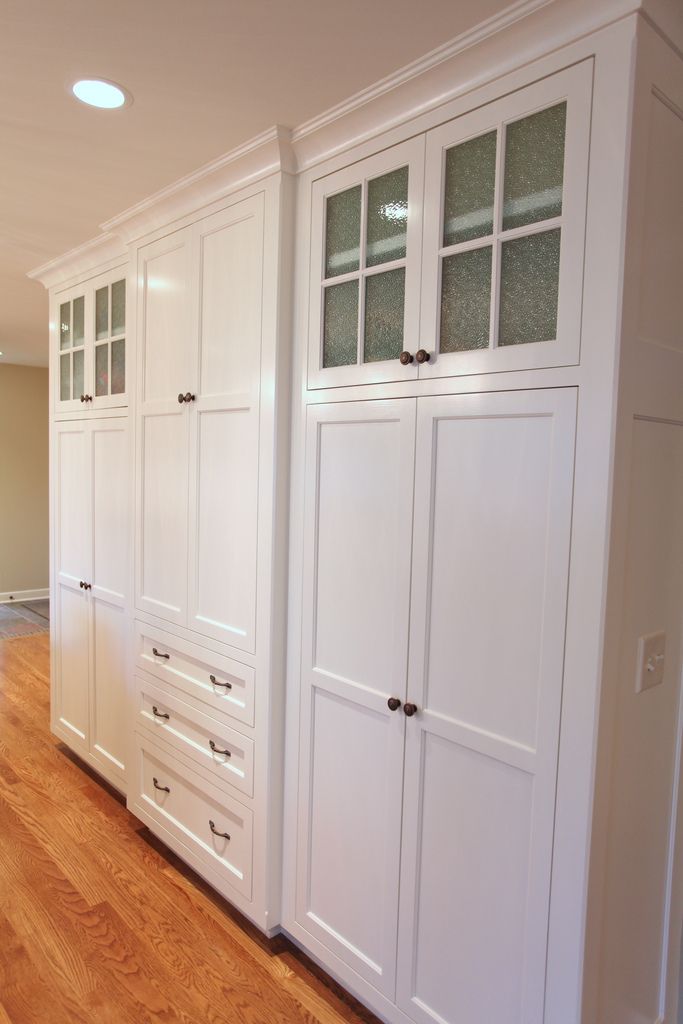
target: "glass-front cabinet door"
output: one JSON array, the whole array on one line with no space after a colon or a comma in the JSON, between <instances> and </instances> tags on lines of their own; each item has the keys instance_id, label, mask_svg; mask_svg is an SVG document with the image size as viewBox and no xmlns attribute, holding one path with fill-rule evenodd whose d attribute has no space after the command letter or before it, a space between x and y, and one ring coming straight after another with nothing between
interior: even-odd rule
<instances>
[{"instance_id":1,"label":"glass-front cabinet door","mask_svg":"<svg viewBox=\"0 0 683 1024\"><path fill-rule=\"evenodd\" d=\"M57 303L56 343L58 348L56 382L56 408L67 409L81 406L81 396L85 396L86 326L86 291L82 288L60 296Z\"/></svg>"},{"instance_id":2,"label":"glass-front cabinet door","mask_svg":"<svg viewBox=\"0 0 683 1024\"><path fill-rule=\"evenodd\" d=\"M97 285L94 290L94 374L93 405L118 405L126 392L126 284L125 276Z\"/></svg>"},{"instance_id":3,"label":"glass-front cabinet door","mask_svg":"<svg viewBox=\"0 0 683 1024\"><path fill-rule=\"evenodd\" d=\"M58 293L55 299L53 343L57 348L54 379L55 412L86 411L93 409L127 405L126 386L126 270L121 267L90 280L72 289Z\"/></svg>"},{"instance_id":4,"label":"glass-front cabinet door","mask_svg":"<svg viewBox=\"0 0 683 1024\"><path fill-rule=\"evenodd\" d=\"M308 385L312 388L412 379L417 375L416 353L418 336L424 154L424 135L313 182Z\"/></svg>"},{"instance_id":5,"label":"glass-front cabinet door","mask_svg":"<svg viewBox=\"0 0 683 1024\"><path fill-rule=\"evenodd\" d=\"M422 355L419 377L441 376L574 364L579 360L581 304L592 64L586 61L458 118L428 133L426 152L424 248L420 336Z\"/></svg>"}]
</instances>

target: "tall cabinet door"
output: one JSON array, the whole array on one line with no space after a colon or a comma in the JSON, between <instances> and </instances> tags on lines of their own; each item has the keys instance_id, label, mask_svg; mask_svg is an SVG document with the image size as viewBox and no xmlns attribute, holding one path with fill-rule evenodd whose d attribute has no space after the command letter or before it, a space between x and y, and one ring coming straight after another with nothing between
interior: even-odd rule
<instances>
[{"instance_id":1,"label":"tall cabinet door","mask_svg":"<svg viewBox=\"0 0 683 1024\"><path fill-rule=\"evenodd\" d=\"M84 748L87 743L88 725L89 635L89 614L88 591L81 585L90 581L91 565L90 476L89 452L90 440L88 423L81 420L54 424L54 503L55 631L57 637L55 670L56 674L55 699L53 705L53 725L64 731L76 748Z\"/></svg>"},{"instance_id":2,"label":"tall cabinet door","mask_svg":"<svg viewBox=\"0 0 683 1024\"><path fill-rule=\"evenodd\" d=\"M139 608L177 624L185 625L187 609L187 551L189 407L196 388L196 305L192 270L191 231L188 227L140 249L138 266L139 305L138 310L139 366L138 383L139 433L137 477L138 483L138 507L136 603Z\"/></svg>"},{"instance_id":3,"label":"tall cabinet door","mask_svg":"<svg viewBox=\"0 0 683 1024\"><path fill-rule=\"evenodd\" d=\"M125 770L127 677L126 670L127 635L126 623L129 565L128 539L130 535L129 464L129 437L126 420L114 418L93 422L91 426L92 566L91 615L92 621L90 727L90 749L92 754L102 760L112 774L122 778Z\"/></svg>"},{"instance_id":4,"label":"tall cabinet door","mask_svg":"<svg viewBox=\"0 0 683 1024\"><path fill-rule=\"evenodd\" d=\"M399 946L398 1005L421 1024L542 1024L568 572L576 399L574 388L548 391L427 398L418 400L414 553L408 696L418 711L407 720Z\"/></svg>"},{"instance_id":5,"label":"tall cabinet door","mask_svg":"<svg viewBox=\"0 0 683 1024\"><path fill-rule=\"evenodd\" d=\"M388 699L405 699L408 643L415 415L415 399L309 406L306 448L304 589L301 682L302 692L296 913L299 924L321 945L387 996L394 993L405 719L400 708L389 709Z\"/></svg>"},{"instance_id":6,"label":"tall cabinet door","mask_svg":"<svg viewBox=\"0 0 683 1024\"><path fill-rule=\"evenodd\" d=\"M200 222L195 228L199 278L199 357L197 397L190 410L189 603L188 626L196 631L251 653L255 651L259 413L263 261L263 195L254 196Z\"/></svg>"}]
</instances>

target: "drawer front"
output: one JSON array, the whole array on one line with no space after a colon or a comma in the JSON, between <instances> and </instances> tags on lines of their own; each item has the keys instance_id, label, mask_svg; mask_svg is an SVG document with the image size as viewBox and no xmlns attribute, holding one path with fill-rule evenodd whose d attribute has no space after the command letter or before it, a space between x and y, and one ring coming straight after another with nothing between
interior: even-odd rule
<instances>
[{"instance_id":1,"label":"drawer front","mask_svg":"<svg viewBox=\"0 0 683 1024\"><path fill-rule=\"evenodd\" d=\"M251 810L236 801L195 773L183 763L141 734L136 733L136 802L141 809L192 851L196 856L224 878L227 883L249 900L252 895L252 848L253 818Z\"/></svg>"},{"instance_id":2,"label":"drawer front","mask_svg":"<svg viewBox=\"0 0 683 1024\"><path fill-rule=\"evenodd\" d=\"M210 717L194 706L186 703L168 689L164 689L136 676L137 710L137 724L195 760L214 774L218 782L226 782L248 796L253 797L253 781L254 741L230 728L222 718L218 720Z\"/></svg>"},{"instance_id":3,"label":"drawer front","mask_svg":"<svg viewBox=\"0 0 683 1024\"><path fill-rule=\"evenodd\" d=\"M217 654L141 622L135 622L137 667L180 690L193 700L199 701L216 711L226 714L249 726L254 726L254 669Z\"/></svg>"}]
</instances>

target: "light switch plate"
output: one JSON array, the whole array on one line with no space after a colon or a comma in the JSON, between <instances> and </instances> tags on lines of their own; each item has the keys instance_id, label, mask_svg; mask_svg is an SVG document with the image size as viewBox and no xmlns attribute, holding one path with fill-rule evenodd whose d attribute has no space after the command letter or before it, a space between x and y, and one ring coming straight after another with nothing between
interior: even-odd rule
<instances>
[{"instance_id":1,"label":"light switch plate","mask_svg":"<svg viewBox=\"0 0 683 1024\"><path fill-rule=\"evenodd\" d=\"M638 641L638 649L636 691L638 693L659 685L663 682L665 662L665 645L666 639L664 631L641 636Z\"/></svg>"}]
</instances>

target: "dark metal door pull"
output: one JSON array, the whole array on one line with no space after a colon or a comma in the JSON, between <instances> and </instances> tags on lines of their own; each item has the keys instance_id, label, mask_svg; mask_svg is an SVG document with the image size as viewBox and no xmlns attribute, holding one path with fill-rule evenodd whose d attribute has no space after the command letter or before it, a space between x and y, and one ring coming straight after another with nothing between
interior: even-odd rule
<instances>
[{"instance_id":1,"label":"dark metal door pull","mask_svg":"<svg viewBox=\"0 0 683 1024\"><path fill-rule=\"evenodd\" d=\"M159 712L157 706L153 706L152 709L154 716L158 718L163 719L169 720L171 716L167 713Z\"/></svg>"},{"instance_id":2,"label":"dark metal door pull","mask_svg":"<svg viewBox=\"0 0 683 1024\"><path fill-rule=\"evenodd\" d=\"M219 837L224 838L229 841L231 837L227 832L221 832L217 830L213 821L209 819L209 824L211 832L215 835Z\"/></svg>"},{"instance_id":3,"label":"dark metal door pull","mask_svg":"<svg viewBox=\"0 0 683 1024\"><path fill-rule=\"evenodd\" d=\"M157 657L162 658L169 660L171 656L167 653L163 653L159 651L156 647L153 647L152 650L153 655Z\"/></svg>"},{"instance_id":4,"label":"dark metal door pull","mask_svg":"<svg viewBox=\"0 0 683 1024\"><path fill-rule=\"evenodd\" d=\"M231 753L229 750L225 749L218 748L213 740L209 740L209 745L212 751L212 752L230 757L231 757Z\"/></svg>"},{"instance_id":5,"label":"dark metal door pull","mask_svg":"<svg viewBox=\"0 0 683 1024\"><path fill-rule=\"evenodd\" d=\"M214 686L223 686L228 689L232 689L232 683L225 681L219 681L214 674L210 674L209 678L211 682Z\"/></svg>"},{"instance_id":6,"label":"dark metal door pull","mask_svg":"<svg viewBox=\"0 0 683 1024\"><path fill-rule=\"evenodd\" d=\"M156 777L153 777L154 788L158 790L163 792L170 793L170 787L160 785Z\"/></svg>"}]
</instances>

